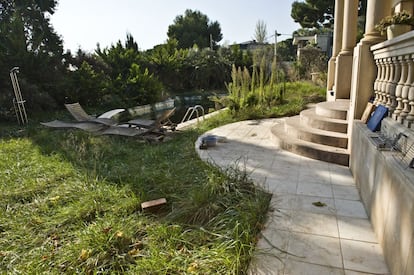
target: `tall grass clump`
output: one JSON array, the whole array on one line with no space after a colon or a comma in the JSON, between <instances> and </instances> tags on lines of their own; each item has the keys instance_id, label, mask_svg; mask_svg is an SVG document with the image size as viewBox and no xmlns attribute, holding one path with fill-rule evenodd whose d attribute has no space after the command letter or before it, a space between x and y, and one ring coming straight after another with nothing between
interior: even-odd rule
<instances>
[{"instance_id":1,"label":"tall grass clump","mask_svg":"<svg viewBox=\"0 0 414 275\"><path fill-rule=\"evenodd\" d=\"M308 82L287 82L284 71L279 69L274 59L270 62L269 56L259 51L254 56L252 69L232 66L232 81L226 85L229 95L222 99L222 103L230 109L234 117L240 120L247 119L254 119L272 117L277 117L296 114L305 108L307 103L319 102L325 100L325 89Z\"/></svg>"}]
</instances>

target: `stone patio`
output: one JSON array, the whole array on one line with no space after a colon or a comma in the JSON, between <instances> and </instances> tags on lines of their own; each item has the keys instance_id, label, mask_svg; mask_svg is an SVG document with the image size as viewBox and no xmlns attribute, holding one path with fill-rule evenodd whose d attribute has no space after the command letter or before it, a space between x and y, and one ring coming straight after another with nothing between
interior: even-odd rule
<instances>
[{"instance_id":1,"label":"stone patio","mask_svg":"<svg viewBox=\"0 0 414 275\"><path fill-rule=\"evenodd\" d=\"M255 254L249 270L249 274L390 274L384 260L382 250L378 243L350 172L347 167L315 160L293 154L280 149L270 129L276 125L283 127L281 118L253 121L245 121L226 125L212 130L207 133L226 138L226 142L220 142L214 147L210 147L206 150L199 150L200 138L196 143L196 149L202 159L212 162L221 167L239 165L241 169L249 171L256 184L261 185L273 194L269 216L265 227L260 236Z\"/></svg>"}]
</instances>

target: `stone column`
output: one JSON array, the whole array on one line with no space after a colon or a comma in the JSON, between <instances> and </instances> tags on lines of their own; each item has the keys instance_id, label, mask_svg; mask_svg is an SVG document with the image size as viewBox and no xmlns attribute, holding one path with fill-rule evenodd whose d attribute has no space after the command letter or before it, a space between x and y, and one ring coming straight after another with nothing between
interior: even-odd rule
<instances>
[{"instance_id":1,"label":"stone column","mask_svg":"<svg viewBox=\"0 0 414 275\"><path fill-rule=\"evenodd\" d=\"M327 87L327 95L326 97L328 101L335 101L335 91L334 93L335 87L335 75L336 59L342 47L343 26L344 6L344 0L335 0L335 15L333 41L333 45L332 56L329 61L328 64Z\"/></svg>"},{"instance_id":2,"label":"stone column","mask_svg":"<svg viewBox=\"0 0 414 275\"><path fill-rule=\"evenodd\" d=\"M344 7L344 12L342 44L342 48L336 60L335 87L335 99L348 99L350 96L352 66L353 60L353 49L356 43L357 26L358 8L358 0L345 0Z\"/></svg>"},{"instance_id":3,"label":"stone column","mask_svg":"<svg viewBox=\"0 0 414 275\"><path fill-rule=\"evenodd\" d=\"M392 0L367 0L367 10L365 30L364 38L361 40L365 42L368 41L372 41L372 44L378 43L384 40L379 32L375 29L375 25L379 23L383 18L391 14Z\"/></svg>"},{"instance_id":4,"label":"stone column","mask_svg":"<svg viewBox=\"0 0 414 275\"><path fill-rule=\"evenodd\" d=\"M351 89L351 104L350 113L353 118L359 119L363 112L367 103L374 94L374 82L378 71L372 54L370 50L370 47L375 44L383 41L384 39L379 32L375 30L375 25L379 23L380 20L391 13L391 5L393 0L367 0L367 8L365 32L364 37L358 44L354 51L354 62Z\"/></svg>"}]
</instances>

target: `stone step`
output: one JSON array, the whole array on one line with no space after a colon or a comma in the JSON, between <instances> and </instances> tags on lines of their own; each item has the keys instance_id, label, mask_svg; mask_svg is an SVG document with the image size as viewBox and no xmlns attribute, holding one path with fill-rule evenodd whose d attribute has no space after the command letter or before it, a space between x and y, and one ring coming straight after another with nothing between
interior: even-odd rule
<instances>
[{"instance_id":1,"label":"stone step","mask_svg":"<svg viewBox=\"0 0 414 275\"><path fill-rule=\"evenodd\" d=\"M316 114L316 110L317 109L313 108L312 109L308 109L301 112L300 115L301 120L301 124L318 129L330 131L342 133L347 133L348 128L348 124L346 120L326 117Z\"/></svg>"},{"instance_id":2,"label":"stone step","mask_svg":"<svg viewBox=\"0 0 414 275\"><path fill-rule=\"evenodd\" d=\"M285 126L282 124L272 127L271 131L274 137L274 141L283 149L291 152L297 154L307 157L341 165L348 166L349 164L349 152L347 149L341 148L320 144L298 139L288 134L285 130Z\"/></svg>"},{"instance_id":3,"label":"stone step","mask_svg":"<svg viewBox=\"0 0 414 275\"><path fill-rule=\"evenodd\" d=\"M331 118L338 119L347 120L347 115L350 104L350 101L346 99L338 99L340 100L332 101L328 101L319 103L316 105L316 109L315 111L317 115L326 117Z\"/></svg>"},{"instance_id":4,"label":"stone step","mask_svg":"<svg viewBox=\"0 0 414 275\"><path fill-rule=\"evenodd\" d=\"M301 123L300 116L293 116L285 119L285 128L286 134L292 137L306 141L314 143L336 147L343 148L347 148L348 142L348 138L346 133L341 133L323 130L315 128L310 127L306 124Z\"/></svg>"}]
</instances>

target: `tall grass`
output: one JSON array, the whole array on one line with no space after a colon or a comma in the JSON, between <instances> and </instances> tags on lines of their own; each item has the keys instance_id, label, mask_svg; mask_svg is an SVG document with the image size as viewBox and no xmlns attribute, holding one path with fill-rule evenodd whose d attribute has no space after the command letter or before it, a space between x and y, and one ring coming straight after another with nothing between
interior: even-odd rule
<instances>
[{"instance_id":1,"label":"tall grass","mask_svg":"<svg viewBox=\"0 0 414 275\"><path fill-rule=\"evenodd\" d=\"M325 89L310 83L304 82L286 82L284 72L278 68L275 60L268 62L269 58L265 53L258 51L253 58L253 65L252 69L232 67L232 81L226 85L227 89L229 93L228 97L223 98L221 103L228 107L236 118L240 120L247 119L253 119L297 114L305 108L306 104L325 100Z\"/></svg>"},{"instance_id":2,"label":"tall grass","mask_svg":"<svg viewBox=\"0 0 414 275\"><path fill-rule=\"evenodd\" d=\"M14 127L2 127L2 135L0 139L0 203L3 208L0 214L0 274L51 274L74 273L97 274L242 274L246 271L257 233L261 229L269 202L269 195L251 182L246 172L235 169L223 171L200 160L194 150L194 141L204 129L176 133L172 140L156 145L141 143L134 139L115 137L96 136L80 131L54 131L33 125L26 129L17 131ZM167 198L167 204L157 212L142 211L140 205L144 201L161 198Z\"/></svg>"},{"instance_id":3,"label":"tall grass","mask_svg":"<svg viewBox=\"0 0 414 275\"><path fill-rule=\"evenodd\" d=\"M266 101L263 103L259 103L254 95L243 98L236 98L232 95L223 99L223 104L229 108L234 119L235 120L257 119L264 118L290 116L298 114L300 111L304 110L309 103L317 103L325 100L325 89L321 87L316 86L311 83L305 82L287 82L274 85L273 92L269 92L271 85L265 86L265 95Z\"/></svg>"}]
</instances>

